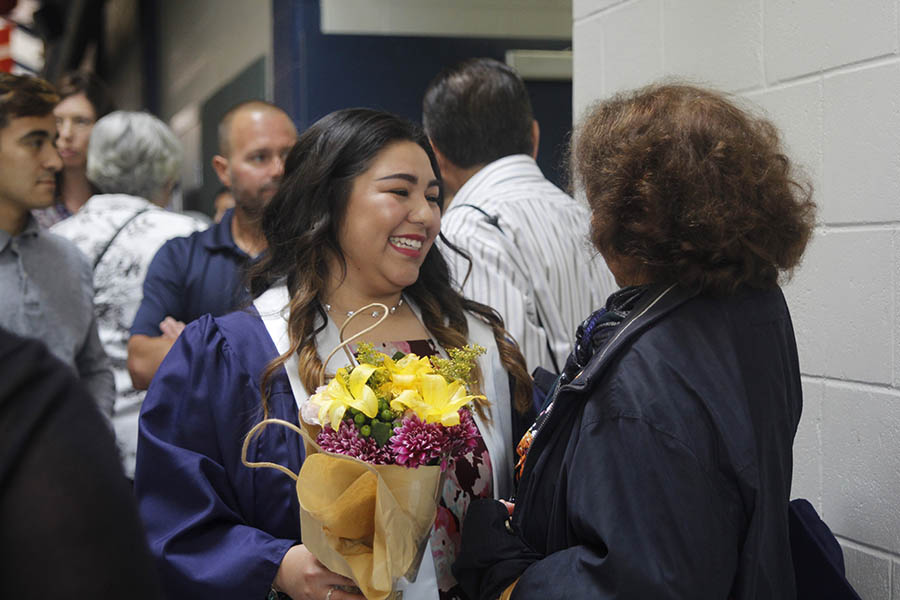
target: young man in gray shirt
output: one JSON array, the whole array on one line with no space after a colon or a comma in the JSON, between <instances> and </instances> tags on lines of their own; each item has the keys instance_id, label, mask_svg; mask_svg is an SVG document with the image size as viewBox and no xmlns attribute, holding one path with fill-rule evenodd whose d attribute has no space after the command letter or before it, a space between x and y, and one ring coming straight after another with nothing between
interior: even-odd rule
<instances>
[{"instance_id":1,"label":"young man in gray shirt","mask_svg":"<svg viewBox=\"0 0 900 600\"><path fill-rule=\"evenodd\" d=\"M42 79L0 73L0 326L20 335L39 339L47 345L50 351L76 370L104 414L111 417L115 393L112 371L99 339L93 307L92 269L83 254L70 242L40 228L29 211L52 205L56 189L56 174L61 168L61 160L55 148L56 128L53 109L59 98L52 86Z\"/></svg>"}]
</instances>

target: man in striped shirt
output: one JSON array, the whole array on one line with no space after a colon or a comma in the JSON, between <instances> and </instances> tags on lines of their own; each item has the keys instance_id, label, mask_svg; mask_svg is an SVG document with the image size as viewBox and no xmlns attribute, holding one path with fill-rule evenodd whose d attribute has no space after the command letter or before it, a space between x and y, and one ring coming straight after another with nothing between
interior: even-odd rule
<instances>
[{"instance_id":1,"label":"man in striped shirt","mask_svg":"<svg viewBox=\"0 0 900 600\"><path fill-rule=\"evenodd\" d=\"M443 211L442 234L471 258L471 272L467 259L444 247L444 252L465 295L498 310L521 349L531 370L539 366L558 373L572 348L575 331L582 319L601 306L617 286L603 259L591 249L587 237L590 212L546 179L535 162L540 134L523 80L511 67L492 59L472 59L439 73L426 90L423 106L423 121L441 169L446 197L454 196Z\"/></svg>"}]
</instances>

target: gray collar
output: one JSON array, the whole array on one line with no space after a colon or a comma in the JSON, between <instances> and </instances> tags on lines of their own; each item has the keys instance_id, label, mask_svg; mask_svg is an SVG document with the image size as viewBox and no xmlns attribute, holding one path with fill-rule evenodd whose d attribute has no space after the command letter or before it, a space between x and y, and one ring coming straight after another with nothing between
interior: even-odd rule
<instances>
[{"instance_id":1,"label":"gray collar","mask_svg":"<svg viewBox=\"0 0 900 600\"><path fill-rule=\"evenodd\" d=\"M4 230L0 229L0 252L4 252L11 242L13 238L18 237L22 238L29 237L36 237L40 232L41 228L37 221L29 211L27 217L26 224L23 230L15 236Z\"/></svg>"}]
</instances>

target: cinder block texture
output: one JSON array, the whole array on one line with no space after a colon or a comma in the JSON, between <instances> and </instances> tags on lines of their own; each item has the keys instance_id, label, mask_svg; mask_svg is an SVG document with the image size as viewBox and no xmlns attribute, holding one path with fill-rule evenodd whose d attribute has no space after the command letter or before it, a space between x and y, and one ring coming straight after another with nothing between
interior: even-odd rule
<instances>
[{"instance_id":1,"label":"cinder block texture","mask_svg":"<svg viewBox=\"0 0 900 600\"><path fill-rule=\"evenodd\" d=\"M900 562L893 562L892 569L893 567L892 580L892 600L900 600Z\"/></svg>"},{"instance_id":2,"label":"cinder block texture","mask_svg":"<svg viewBox=\"0 0 900 600\"><path fill-rule=\"evenodd\" d=\"M897 50L896 17L896 3L892 0L856 0L851 2L839 0L763 0L765 17L766 75L771 83L892 53Z\"/></svg>"},{"instance_id":3,"label":"cinder block texture","mask_svg":"<svg viewBox=\"0 0 900 600\"><path fill-rule=\"evenodd\" d=\"M823 518L837 535L854 540L864 541L868 545L895 553L900 552L900 504L897 493L900 488L900 454L897 450L897 442L900 438L900 394L896 391L861 390L845 384L826 384L824 397L822 438L823 454Z\"/></svg>"},{"instance_id":4,"label":"cinder block texture","mask_svg":"<svg viewBox=\"0 0 900 600\"><path fill-rule=\"evenodd\" d=\"M892 363L894 368L893 379L893 387L900 389L900 229L894 230L894 252L893 256L894 288L894 351ZM898 595L896 600L900 600Z\"/></svg>"},{"instance_id":5,"label":"cinder block texture","mask_svg":"<svg viewBox=\"0 0 900 600\"><path fill-rule=\"evenodd\" d=\"M572 7L573 19L576 21L582 18L626 1L627 0L573 0Z\"/></svg>"},{"instance_id":6,"label":"cinder block texture","mask_svg":"<svg viewBox=\"0 0 900 600\"><path fill-rule=\"evenodd\" d=\"M825 199L821 219L827 223L883 222L900 220L900 100L900 61L829 75L824 79L824 137L823 160Z\"/></svg>"},{"instance_id":7,"label":"cinder block texture","mask_svg":"<svg viewBox=\"0 0 900 600\"><path fill-rule=\"evenodd\" d=\"M891 260L893 232L889 229L860 229L817 231L794 278L785 288L797 336L801 370L804 374L890 385L893 377L892 356L893 343L892 268Z\"/></svg>"},{"instance_id":8,"label":"cinder block texture","mask_svg":"<svg viewBox=\"0 0 900 600\"><path fill-rule=\"evenodd\" d=\"M891 600L890 580L891 576L891 562L887 559L867 553L861 550L844 545L842 547L845 563L845 570L847 578L862 599L869 600Z\"/></svg>"},{"instance_id":9,"label":"cinder block texture","mask_svg":"<svg viewBox=\"0 0 900 600\"><path fill-rule=\"evenodd\" d=\"M747 94L750 100L762 108L763 112L776 126L781 134L781 140L789 157L801 170L813 186L815 200L821 204L824 198L824 191L822 174L823 117L822 78L812 80Z\"/></svg>"},{"instance_id":10,"label":"cinder block texture","mask_svg":"<svg viewBox=\"0 0 900 600\"><path fill-rule=\"evenodd\" d=\"M683 76L695 81L708 83L730 91L741 91L763 84L762 29L761 2L711 2L707 0L664 0L663 17L663 57L665 73L673 75Z\"/></svg>"},{"instance_id":11,"label":"cinder block texture","mask_svg":"<svg viewBox=\"0 0 900 600\"><path fill-rule=\"evenodd\" d=\"M604 95L608 96L617 92L643 86L663 76L660 41L661 37L661 0L641 0L611 9L602 16L603 40L603 51Z\"/></svg>"},{"instance_id":12,"label":"cinder block texture","mask_svg":"<svg viewBox=\"0 0 900 600\"><path fill-rule=\"evenodd\" d=\"M601 15L591 17L575 24L573 28L573 118L576 123L580 120L586 108L591 104L604 97L603 72L603 35Z\"/></svg>"},{"instance_id":13,"label":"cinder block texture","mask_svg":"<svg viewBox=\"0 0 900 600\"><path fill-rule=\"evenodd\" d=\"M791 498L807 498L817 509L821 511L822 483L822 459L821 436L824 383L805 380L803 384L803 411L793 445L793 473Z\"/></svg>"}]
</instances>

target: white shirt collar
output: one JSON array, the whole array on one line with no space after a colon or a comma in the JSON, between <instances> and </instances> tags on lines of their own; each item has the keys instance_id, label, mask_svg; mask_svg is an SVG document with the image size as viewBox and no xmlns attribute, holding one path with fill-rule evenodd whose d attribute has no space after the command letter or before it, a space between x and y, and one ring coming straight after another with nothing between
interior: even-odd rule
<instances>
[{"instance_id":1,"label":"white shirt collar","mask_svg":"<svg viewBox=\"0 0 900 600\"><path fill-rule=\"evenodd\" d=\"M464 183L458 191L449 207L448 211L459 205L466 204L474 206L480 206L490 201L490 195L481 193L483 189L492 187L511 176L518 178L525 176L535 176L541 180L545 179L533 157L523 154L517 154L504 157L490 163L481 169Z\"/></svg>"}]
</instances>

